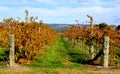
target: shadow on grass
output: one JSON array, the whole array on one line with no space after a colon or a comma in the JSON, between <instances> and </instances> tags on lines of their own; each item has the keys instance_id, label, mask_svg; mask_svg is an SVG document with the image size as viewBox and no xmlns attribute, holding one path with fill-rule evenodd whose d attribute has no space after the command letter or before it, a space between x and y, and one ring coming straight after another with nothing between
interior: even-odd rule
<instances>
[{"instance_id":1,"label":"shadow on grass","mask_svg":"<svg viewBox=\"0 0 120 74\"><path fill-rule=\"evenodd\" d=\"M75 51L71 51L70 50L69 55L71 58L70 62L71 60L73 62L82 63L83 61L83 59L84 61L86 56L87 58L87 55L86 54Z\"/></svg>"},{"instance_id":2,"label":"shadow on grass","mask_svg":"<svg viewBox=\"0 0 120 74\"><path fill-rule=\"evenodd\" d=\"M70 51L69 54L71 58L71 60L70 61L83 64L96 65L101 65L101 63L96 63L95 61L103 54L103 50L100 50L96 56L92 59L87 58L89 57L88 54L87 54L80 52L74 51Z\"/></svg>"},{"instance_id":3,"label":"shadow on grass","mask_svg":"<svg viewBox=\"0 0 120 74\"><path fill-rule=\"evenodd\" d=\"M48 49L48 51L44 52L45 53L41 56L36 57L38 56L36 56L34 59L35 63L31 65L28 66L34 67L51 68L77 68L82 66L82 64L90 64L91 61L89 60L90 61L85 61L88 60L89 55L81 50L81 51L74 48L72 48L72 43L70 43L67 41L66 41L62 38L61 37L55 45L54 44L52 48Z\"/></svg>"},{"instance_id":4,"label":"shadow on grass","mask_svg":"<svg viewBox=\"0 0 120 74\"><path fill-rule=\"evenodd\" d=\"M66 48L68 52L68 57L69 55L70 59L69 61L80 64L92 64L93 63L92 60L88 60L89 55L84 52L78 50L72 47L72 43L70 43L67 41L65 41L62 37L62 41L64 44L65 49Z\"/></svg>"},{"instance_id":5,"label":"shadow on grass","mask_svg":"<svg viewBox=\"0 0 120 74\"><path fill-rule=\"evenodd\" d=\"M69 55L71 59L69 61L82 64L96 65L101 65L101 63L94 62L103 54L103 50L101 49L96 55L93 59L90 59L89 57L90 55L86 53L81 50L82 51L79 51L74 48L72 48L72 44L68 43L70 42L64 41L64 40L63 38L64 46L69 52L69 54L67 55Z\"/></svg>"}]
</instances>

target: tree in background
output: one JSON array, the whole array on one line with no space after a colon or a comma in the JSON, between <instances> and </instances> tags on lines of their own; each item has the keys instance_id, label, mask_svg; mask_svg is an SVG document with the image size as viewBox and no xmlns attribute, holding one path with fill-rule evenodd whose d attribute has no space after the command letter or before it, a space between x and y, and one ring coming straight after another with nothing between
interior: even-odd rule
<instances>
[{"instance_id":1,"label":"tree in background","mask_svg":"<svg viewBox=\"0 0 120 74\"><path fill-rule=\"evenodd\" d=\"M116 30L120 30L120 25L118 25L116 29Z\"/></svg>"},{"instance_id":2,"label":"tree in background","mask_svg":"<svg viewBox=\"0 0 120 74\"><path fill-rule=\"evenodd\" d=\"M99 29L104 29L108 27L108 23L107 25L105 22L99 24Z\"/></svg>"}]
</instances>

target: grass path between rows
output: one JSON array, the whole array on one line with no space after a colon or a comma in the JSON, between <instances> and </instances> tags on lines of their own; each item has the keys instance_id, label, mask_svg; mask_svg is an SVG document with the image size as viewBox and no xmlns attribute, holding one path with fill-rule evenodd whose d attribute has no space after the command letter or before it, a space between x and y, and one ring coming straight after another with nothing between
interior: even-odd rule
<instances>
[{"instance_id":1,"label":"grass path between rows","mask_svg":"<svg viewBox=\"0 0 120 74\"><path fill-rule=\"evenodd\" d=\"M53 46L49 47L47 51L45 52L44 53L41 57L35 57L34 59L35 63L30 65L19 65L12 67L3 67L5 68L0 67L0 74L120 74L120 70L118 69L109 69L111 68L105 69L99 66L84 65L79 63L76 61L75 60L77 60L79 58L85 57L85 54L84 54L77 50L73 48L72 49L72 45L73 44L69 43L62 38L60 38ZM73 61L74 60L74 63Z\"/></svg>"},{"instance_id":2,"label":"grass path between rows","mask_svg":"<svg viewBox=\"0 0 120 74\"><path fill-rule=\"evenodd\" d=\"M34 61L35 59L37 62L37 63L32 65L32 66L37 67L37 66L40 67L57 68L60 67L58 68L62 68L65 67L63 68L68 67L70 68L75 67L80 67L81 65L81 64L73 62L70 62L75 59L74 56L76 56L77 53L79 55L78 51L73 48L72 49L72 44L69 43L62 38L59 38L59 39L53 46L49 47L47 51L45 52L44 53L41 57L35 57Z\"/></svg>"}]
</instances>

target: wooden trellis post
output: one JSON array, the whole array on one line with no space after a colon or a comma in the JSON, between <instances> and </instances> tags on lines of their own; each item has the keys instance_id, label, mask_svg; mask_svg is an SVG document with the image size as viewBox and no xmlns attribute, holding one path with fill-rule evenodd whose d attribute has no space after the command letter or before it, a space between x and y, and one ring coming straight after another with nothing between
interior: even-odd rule
<instances>
[{"instance_id":1,"label":"wooden trellis post","mask_svg":"<svg viewBox=\"0 0 120 74\"><path fill-rule=\"evenodd\" d=\"M109 36L104 36L103 51L103 66L104 68L108 68L109 58L109 43L110 39L109 41Z\"/></svg>"},{"instance_id":2,"label":"wooden trellis post","mask_svg":"<svg viewBox=\"0 0 120 74\"><path fill-rule=\"evenodd\" d=\"M90 22L88 23L90 23L91 35L91 42L90 51L91 59L95 58L94 57L94 49L92 35L93 37L93 24L94 20L92 16L87 15L87 16L90 20Z\"/></svg>"},{"instance_id":3,"label":"wooden trellis post","mask_svg":"<svg viewBox=\"0 0 120 74\"><path fill-rule=\"evenodd\" d=\"M29 17L28 16L28 12L29 14L28 10L25 10L26 16L25 18L26 22L27 23L28 23Z\"/></svg>"},{"instance_id":4,"label":"wooden trellis post","mask_svg":"<svg viewBox=\"0 0 120 74\"><path fill-rule=\"evenodd\" d=\"M14 34L10 35L9 36L9 64L10 68L12 66L14 66Z\"/></svg>"}]
</instances>

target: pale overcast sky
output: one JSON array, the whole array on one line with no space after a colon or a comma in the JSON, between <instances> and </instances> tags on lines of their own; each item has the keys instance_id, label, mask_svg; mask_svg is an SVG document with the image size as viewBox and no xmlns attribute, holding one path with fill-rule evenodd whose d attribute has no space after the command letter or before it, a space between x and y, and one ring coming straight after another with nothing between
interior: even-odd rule
<instances>
[{"instance_id":1,"label":"pale overcast sky","mask_svg":"<svg viewBox=\"0 0 120 74\"><path fill-rule=\"evenodd\" d=\"M72 24L76 23L75 20L78 20L80 24L81 23L85 23L89 20L86 15L88 14L92 16L95 20L95 23L98 23L105 22L110 25L115 24L115 25L119 25L120 23L120 0L0 0L0 21L4 20L2 19L4 18L8 18L13 17L15 19L20 16L21 20L24 20L25 12L24 14L25 9L29 10L29 15L32 16L38 16L38 20L43 20L44 23L59 23Z\"/></svg>"}]
</instances>

